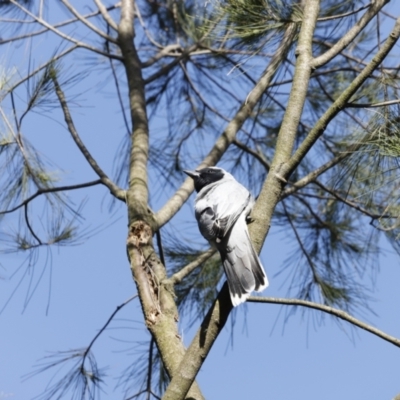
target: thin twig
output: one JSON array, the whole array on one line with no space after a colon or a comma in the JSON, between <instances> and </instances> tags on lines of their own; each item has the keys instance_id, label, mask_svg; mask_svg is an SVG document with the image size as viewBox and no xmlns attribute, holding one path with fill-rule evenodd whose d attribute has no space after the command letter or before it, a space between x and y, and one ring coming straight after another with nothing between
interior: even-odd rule
<instances>
[{"instance_id":1,"label":"thin twig","mask_svg":"<svg viewBox=\"0 0 400 400\"><path fill-rule=\"evenodd\" d=\"M390 343L400 348L400 339L393 336L389 335L384 332L365 323L357 319L346 312L332 307L317 303L309 301L298 299L275 298L271 297L259 297L252 296L247 299L247 302L277 304L299 306L315 309L333 315L354 325L369 332Z\"/></svg>"},{"instance_id":2,"label":"thin twig","mask_svg":"<svg viewBox=\"0 0 400 400\"><path fill-rule=\"evenodd\" d=\"M13 42L27 38L30 38L44 33L50 30L48 27L43 29L21 35L1 40L0 43L3 44L10 42ZM79 20L76 18L71 19L60 22L53 25L54 28L59 28L76 22ZM98 15L100 11L98 11L83 15L83 18L87 19ZM0 19L0 22L10 22L21 23L25 23L28 21L22 20L8 20ZM108 11L112 10L116 8L116 6L106 7ZM29 23L38 23L34 19L33 21L29 21ZM42 18L42 16L39 12L39 18Z\"/></svg>"},{"instance_id":3,"label":"thin twig","mask_svg":"<svg viewBox=\"0 0 400 400\"><path fill-rule=\"evenodd\" d=\"M357 9L346 13L334 15L332 16L318 18L317 22L323 22L341 18L353 15L371 6L371 3L368 4Z\"/></svg>"},{"instance_id":4,"label":"thin twig","mask_svg":"<svg viewBox=\"0 0 400 400\"><path fill-rule=\"evenodd\" d=\"M344 106L347 108L368 108L381 107L398 104L400 103L400 99L394 99L396 100L391 100L375 103L348 103Z\"/></svg>"},{"instance_id":5,"label":"thin twig","mask_svg":"<svg viewBox=\"0 0 400 400\"><path fill-rule=\"evenodd\" d=\"M95 342L101 334L102 334L118 312L125 306L133 300L139 296L137 294L129 298L121 304L117 306L115 310L108 319L107 321L95 336L90 343L86 349L83 355L81 366L83 367L86 358Z\"/></svg>"},{"instance_id":6,"label":"thin twig","mask_svg":"<svg viewBox=\"0 0 400 400\"><path fill-rule=\"evenodd\" d=\"M200 255L193 261L188 264L169 278L162 283L166 284L164 283L170 283L173 285L178 284L188 275L196 269L196 268L209 259L216 253L216 249L211 248L210 249Z\"/></svg>"},{"instance_id":7,"label":"thin twig","mask_svg":"<svg viewBox=\"0 0 400 400\"><path fill-rule=\"evenodd\" d=\"M43 243L35 233L32 228L29 221L28 214L28 204L25 204L24 209L24 215L27 226L29 230L32 235L37 241L39 245L42 245Z\"/></svg>"},{"instance_id":8,"label":"thin twig","mask_svg":"<svg viewBox=\"0 0 400 400\"><path fill-rule=\"evenodd\" d=\"M282 201L282 203L286 217L291 227L302 252L306 259L309 265L313 275L314 281L317 282L319 281L319 277L315 266L311 257L308 253L295 226L293 222L291 217L288 212L284 201Z\"/></svg>"},{"instance_id":9,"label":"thin twig","mask_svg":"<svg viewBox=\"0 0 400 400\"><path fill-rule=\"evenodd\" d=\"M79 13L69 2L68 0L60 0L64 5L74 16L91 30L108 41L109 41L116 44L117 40L111 36L107 34L98 28L93 24L86 18ZM104 5L103 8L105 8Z\"/></svg>"},{"instance_id":10,"label":"thin twig","mask_svg":"<svg viewBox=\"0 0 400 400\"><path fill-rule=\"evenodd\" d=\"M40 188L37 192L26 199L21 203L11 209L7 210L0 211L0 215L5 214L11 213L24 206L40 195L43 194L57 192L61 191L74 190L88 187L100 184L103 184L102 180L98 179L98 180L88 182L80 184L75 185L55 187L49 188Z\"/></svg>"},{"instance_id":11,"label":"thin twig","mask_svg":"<svg viewBox=\"0 0 400 400\"><path fill-rule=\"evenodd\" d=\"M352 201L345 198L341 196L335 191L330 189L323 184L317 180L316 179L313 183L317 185L322 189L333 196L335 198L348 206L357 210L358 211L374 220L376 219L385 218L393 218L395 217L389 215L383 214L375 214L370 212Z\"/></svg>"},{"instance_id":12,"label":"thin twig","mask_svg":"<svg viewBox=\"0 0 400 400\"><path fill-rule=\"evenodd\" d=\"M94 1L107 24L112 27L115 31L118 31L118 27L116 23L112 18L108 12L108 9L104 6L100 0L94 0Z\"/></svg>"},{"instance_id":13,"label":"thin twig","mask_svg":"<svg viewBox=\"0 0 400 400\"><path fill-rule=\"evenodd\" d=\"M270 162L266 160L265 156L259 151L256 151L250 148L243 143L236 139L232 142L232 143L239 148L249 154L256 158L265 168L268 172L270 168Z\"/></svg>"},{"instance_id":14,"label":"thin twig","mask_svg":"<svg viewBox=\"0 0 400 400\"><path fill-rule=\"evenodd\" d=\"M112 73L119 103L125 126L128 135L130 135L131 131L126 114L122 96L119 82L114 64L113 60L111 57L109 60ZM109 47L109 43L107 40L106 45L107 51L110 51Z\"/></svg>"},{"instance_id":15,"label":"thin twig","mask_svg":"<svg viewBox=\"0 0 400 400\"><path fill-rule=\"evenodd\" d=\"M20 9L27 15L36 20L38 23L59 36L64 39L75 44L76 46L87 49L96 53L107 57L111 57L113 55L108 54L97 48L89 45L88 44L75 39L65 34L46 21L38 17L32 13L27 9L20 4L15 0L8 0L13 4Z\"/></svg>"}]
</instances>

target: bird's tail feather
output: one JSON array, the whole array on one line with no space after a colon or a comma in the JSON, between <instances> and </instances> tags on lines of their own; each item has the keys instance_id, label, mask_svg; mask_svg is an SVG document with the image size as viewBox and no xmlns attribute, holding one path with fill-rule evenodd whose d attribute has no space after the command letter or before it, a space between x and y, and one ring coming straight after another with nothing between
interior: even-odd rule
<instances>
[{"instance_id":1,"label":"bird's tail feather","mask_svg":"<svg viewBox=\"0 0 400 400\"><path fill-rule=\"evenodd\" d=\"M230 292L231 299L233 306L237 306L246 300L250 295L252 291L263 291L268 285L268 280L265 273L258 256L252 245L249 235L244 217L240 217L229 233L220 243L217 243L217 247L220 253Z\"/></svg>"}]
</instances>

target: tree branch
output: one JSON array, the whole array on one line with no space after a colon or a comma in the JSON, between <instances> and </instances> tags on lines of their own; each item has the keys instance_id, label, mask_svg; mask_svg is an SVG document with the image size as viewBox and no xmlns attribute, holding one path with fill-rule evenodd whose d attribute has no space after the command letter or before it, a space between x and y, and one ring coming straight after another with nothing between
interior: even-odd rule
<instances>
[{"instance_id":1,"label":"tree branch","mask_svg":"<svg viewBox=\"0 0 400 400\"><path fill-rule=\"evenodd\" d=\"M287 305L300 306L315 309L335 316L373 334L382 339L400 348L400 339L392 336L357 319L346 312L329 306L304 300L296 299L275 298L269 297L259 297L252 296L247 299L247 302L260 303L265 303Z\"/></svg>"},{"instance_id":2,"label":"tree branch","mask_svg":"<svg viewBox=\"0 0 400 400\"><path fill-rule=\"evenodd\" d=\"M398 104L400 103L400 99L394 99L396 100L391 100L375 103L348 103L344 106L347 108L371 108L388 106Z\"/></svg>"},{"instance_id":3,"label":"tree branch","mask_svg":"<svg viewBox=\"0 0 400 400\"><path fill-rule=\"evenodd\" d=\"M290 186L283 191L281 195L281 200L291 195L295 192L313 182L321 175L327 171L332 168L351 154L353 154L351 150L340 154L324 164L300 179L296 182L292 183L289 182Z\"/></svg>"},{"instance_id":4,"label":"tree branch","mask_svg":"<svg viewBox=\"0 0 400 400\"><path fill-rule=\"evenodd\" d=\"M334 15L333 16L323 17L318 18L318 22L330 21L331 20L337 19L341 19L341 18L353 15L367 8L371 7L371 4L373 3L370 3L357 9L346 13Z\"/></svg>"},{"instance_id":5,"label":"tree branch","mask_svg":"<svg viewBox=\"0 0 400 400\"><path fill-rule=\"evenodd\" d=\"M134 31L134 11L135 5L133 1L129 0L123 0L121 3L121 13L120 22L118 28L118 41L123 57L124 64L128 82L131 119L131 124L133 128L130 158L129 175L128 203L129 223L137 219L149 220L148 199L147 167L149 147L149 131L143 80L142 76L141 65L134 43L135 32Z\"/></svg>"},{"instance_id":6,"label":"tree branch","mask_svg":"<svg viewBox=\"0 0 400 400\"><path fill-rule=\"evenodd\" d=\"M88 187L100 184L104 184L103 183L100 179L98 180L97 180L81 184L66 186L55 187L49 188L42 188L37 191L37 192L26 199L20 204L12 208L12 209L0 211L0 215L5 214L11 213L24 206L40 195L43 194L62 191L70 190L74 190Z\"/></svg>"},{"instance_id":7,"label":"tree branch","mask_svg":"<svg viewBox=\"0 0 400 400\"><path fill-rule=\"evenodd\" d=\"M192 272L203 263L205 262L215 254L216 254L216 250L212 248L211 248L200 255L193 261L188 264L180 270L164 281L164 284L171 284L173 285L178 284L188 275Z\"/></svg>"},{"instance_id":8,"label":"tree branch","mask_svg":"<svg viewBox=\"0 0 400 400\"><path fill-rule=\"evenodd\" d=\"M0 40L0 44L5 44L9 42L12 42L24 39L33 37L44 33L49 31L49 28L45 28L40 30L32 32L27 33L22 35ZM52 24L53 28L57 28L65 26L73 23L78 21L77 17L72 19L66 20L53 25ZM94 12L81 16L85 19L98 15L99 11ZM23 20L19 21L6 21L0 18L0 21L9 22L15 22L20 23L27 22ZM105 9L109 11L116 8L116 6L110 6ZM42 18L41 13L39 13L39 18ZM35 20L31 22L36 22ZM94 0L97 1L99 0Z\"/></svg>"},{"instance_id":9,"label":"tree branch","mask_svg":"<svg viewBox=\"0 0 400 400\"><path fill-rule=\"evenodd\" d=\"M49 23L41 18L36 16L27 9L21 5L15 0L8 0L26 14L32 18L41 25L43 26L57 35L66 40L73 43L79 47L87 49L92 51L96 53L107 57L111 57L113 55L108 54L97 48L75 39L65 34L61 31L55 28Z\"/></svg>"},{"instance_id":10,"label":"tree branch","mask_svg":"<svg viewBox=\"0 0 400 400\"><path fill-rule=\"evenodd\" d=\"M164 394L161 400L183 400L192 384L192 383L220 332L222 330L233 307L229 297L229 291L227 283L225 282L215 301L203 321L200 328L197 332L188 349L179 367L178 373L173 377Z\"/></svg>"},{"instance_id":11,"label":"tree branch","mask_svg":"<svg viewBox=\"0 0 400 400\"><path fill-rule=\"evenodd\" d=\"M111 27L116 31L118 31L118 26L114 20L112 18L108 12L109 8L106 8L101 1L102 0L94 0L94 1L107 24Z\"/></svg>"},{"instance_id":12,"label":"tree branch","mask_svg":"<svg viewBox=\"0 0 400 400\"><path fill-rule=\"evenodd\" d=\"M60 103L68 129L74 141L79 149L94 171L100 178L103 184L108 187L111 193L118 199L125 202L125 191L118 187L105 173L100 167L90 153L82 141L76 130L63 92L59 84L55 72L51 76L55 87L56 93Z\"/></svg>"},{"instance_id":13,"label":"tree branch","mask_svg":"<svg viewBox=\"0 0 400 400\"><path fill-rule=\"evenodd\" d=\"M289 176L299 164L314 144L323 133L330 122L346 105L351 97L353 96L374 70L375 71L396 43L400 35L400 18L398 18L392 31L386 41L373 58L349 86L336 100L331 106L317 122L291 158L285 167L287 176Z\"/></svg>"},{"instance_id":14,"label":"tree branch","mask_svg":"<svg viewBox=\"0 0 400 400\"><path fill-rule=\"evenodd\" d=\"M381 8L391 0L377 0L372 2L372 3L368 9L364 14L348 32L334 45L327 51L323 54L313 59L312 64L312 68L316 69L326 64L335 57L348 46L363 29L381 9Z\"/></svg>"},{"instance_id":15,"label":"tree branch","mask_svg":"<svg viewBox=\"0 0 400 400\"><path fill-rule=\"evenodd\" d=\"M101 37L102 37L108 41L115 43L117 42L116 39L102 31L93 24L86 18L79 13L69 2L68 0L60 0L69 11L80 21L91 30ZM103 5L103 12L105 8Z\"/></svg>"},{"instance_id":16,"label":"tree branch","mask_svg":"<svg viewBox=\"0 0 400 400\"><path fill-rule=\"evenodd\" d=\"M162 284L166 277L166 269L155 253L152 241L153 234L159 229L154 222L152 212L148 207L148 196L147 167L149 147L149 130L141 65L134 42L134 13L135 5L133 0L122 0L120 22L118 28L118 41L122 54L128 82L131 117L133 129L131 147L129 174L129 188L127 194L127 200L129 224L129 231L127 241L127 249L131 268L138 291L146 324L156 343L164 366L171 380L176 373L185 352L185 348L179 336L177 324L178 312L172 288ZM189 394L193 399L202 400L203 396L196 382L192 382Z\"/></svg>"}]
</instances>

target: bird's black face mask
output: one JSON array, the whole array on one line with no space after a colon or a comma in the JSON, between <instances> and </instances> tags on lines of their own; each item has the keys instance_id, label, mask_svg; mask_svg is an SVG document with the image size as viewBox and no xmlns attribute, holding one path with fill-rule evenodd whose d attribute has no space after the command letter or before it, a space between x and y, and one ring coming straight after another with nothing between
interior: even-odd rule
<instances>
[{"instance_id":1,"label":"bird's black face mask","mask_svg":"<svg viewBox=\"0 0 400 400\"><path fill-rule=\"evenodd\" d=\"M203 188L208 185L216 182L220 180L225 176L222 170L218 168L211 168L207 167L209 168L204 168L200 170L192 171L183 171L188 175L194 180L195 189L198 193Z\"/></svg>"}]
</instances>

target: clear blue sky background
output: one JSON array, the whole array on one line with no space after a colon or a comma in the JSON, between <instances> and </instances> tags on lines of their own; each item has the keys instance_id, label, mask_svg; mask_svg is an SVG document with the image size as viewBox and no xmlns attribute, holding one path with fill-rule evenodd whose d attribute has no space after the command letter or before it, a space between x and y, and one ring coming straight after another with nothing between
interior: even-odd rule
<instances>
[{"instance_id":1,"label":"clear blue sky background","mask_svg":"<svg viewBox=\"0 0 400 400\"><path fill-rule=\"evenodd\" d=\"M219 399L330 400L344 399L389 400L400 392L399 349L377 337L318 313L300 309L291 318L286 318L287 308L275 305L248 304L237 309L235 327L228 325L216 342L198 377L199 382L207 400ZM108 211L107 191L102 186L71 194L77 203L86 197L84 226L105 228L79 246L52 250L52 259L46 263L44 251L35 268L35 280L46 267L42 281L28 305L24 306L29 279L24 280L0 316L0 399L25 400L42 393L55 371L24 380L23 376L33 371L36 362L51 352L85 347L119 304L136 293L127 261L125 246L127 223L124 204L117 204L112 215ZM116 103L111 98L113 90L99 70L99 79L86 81L77 91L84 93L72 111L79 132L92 153L109 174L112 170L112 158L109 153L118 146L123 127ZM96 178L74 146L64 126L55 122L60 116L59 110L29 117L24 129L29 138L62 169L63 184L79 183ZM120 312L117 318L93 347L100 368L108 366L107 374L115 377L135 361L140 342L149 338L143 325L139 302L134 301ZM381 261L370 305L376 314L368 313L359 317L388 333L400 338L400 269L398 256L388 251ZM272 228L262 252L262 259L271 282L264 295L286 297L288 285L284 275L276 276L292 246L285 239L285 234ZM14 274L25 255L1 255L0 305L6 304L26 268ZM28 47L1 46L1 60L24 69ZM117 381L110 379L101 399L121 399L124 387L115 387ZM178 217L177 221L193 221L193 197ZM181 332L184 343L189 344L196 329L185 330L182 322ZM152 203L153 209L159 209L168 193L161 193ZM17 226L16 217L7 219L4 230L11 230ZM161 182L153 171L149 181L154 191ZM36 224L42 217L40 199L34 211L38 217ZM35 53L35 62L44 61L46 54ZM94 109L90 100L94 94L98 100ZM39 41L34 44L43 49L43 43ZM87 53L82 52L81 66ZM46 316L49 296L50 306Z\"/></svg>"}]
</instances>

